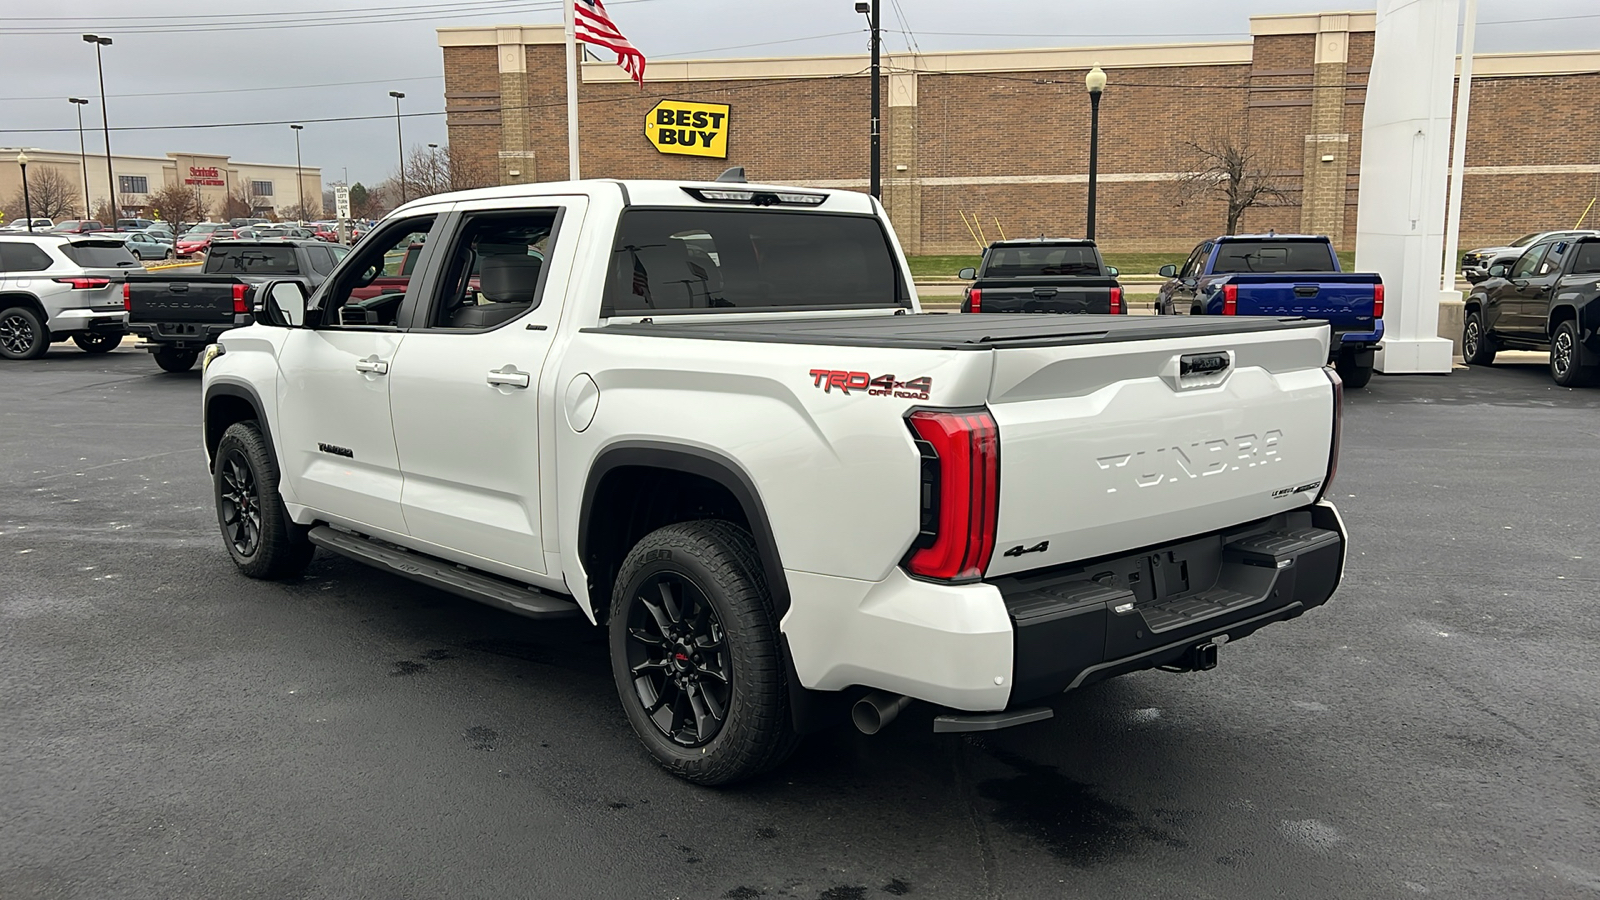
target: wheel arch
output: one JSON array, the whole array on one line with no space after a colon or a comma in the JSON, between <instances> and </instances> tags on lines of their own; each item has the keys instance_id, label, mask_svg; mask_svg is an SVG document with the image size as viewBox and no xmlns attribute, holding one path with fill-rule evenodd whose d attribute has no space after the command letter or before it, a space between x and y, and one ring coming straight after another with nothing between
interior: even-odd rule
<instances>
[{"instance_id":1,"label":"wheel arch","mask_svg":"<svg viewBox=\"0 0 1600 900\"><path fill-rule=\"evenodd\" d=\"M278 464L273 437L259 397L252 386L231 382L217 382L206 390L203 408L203 427L204 443L209 466L214 467L216 449L228 427L242 421L255 421L261 430L274 463Z\"/></svg>"},{"instance_id":2,"label":"wheel arch","mask_svg":"<svg viewBox=\"0 0 1600 900\"><path fill-rule=\"evenodd\" d=\"M1551 308L1547 318L1546 331L1548 336L1553 336L1556 330L1562 322L1571 320L1576 323L1578 319L1578 313L1576 307L1571 304L1560 304Z\"/></svg>"},{"instance_id":3,"label":"wheel arch","mask_svg":"<svg viewBox=\"0 0 1600 900\"><path fill-rule=\"evenodd\" d=\"M1463 316L1469 315L1474 312L1482 314L1484 305L1484 299L1482 295L1470 294L1464 302L1463 312Z\"/></svg>"},{"instance_id":4,"label":"wheel arch","mask_svg":"<svg viewBox=\"0 0 1600 900\"><path fill-rule=\"evenodd\" d=\"M30 309L37 314L48 324L49 316L42 303L37 297L29 293L14 291L0 293L0 310L20 306Z\"/></svg>"},{"instance_id":5,"label":"wheel arch","mask_svg":"<svg viewBox=\"0 0 1600 900\"><path fill-rule=\"evenodd\" d=\"M643 534L667 524L704 517L699 510L738 514L754 540L778 619L788 611L789 591L769 519L755 482L737 462L715 451L693 446L649 441L626 441L608 447L597 456L586 477L579 518L578 553L588 575L590 603L598 619L609 606L612 580L621 560ZM699 500L694 509L687 505L689 500Z\"/></svg>"}]
</instances>

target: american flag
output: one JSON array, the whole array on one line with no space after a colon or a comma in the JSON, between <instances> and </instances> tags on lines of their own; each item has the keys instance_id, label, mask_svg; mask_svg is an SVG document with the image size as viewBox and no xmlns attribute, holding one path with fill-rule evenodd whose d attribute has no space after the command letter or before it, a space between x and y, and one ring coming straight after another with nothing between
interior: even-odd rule
<instances>
[{"instance_id":1,"label":"american flag","mask_svg":"<svg viewBox=\"0 0 1600 900\"><path fill-rule=\"evenodd\" d=\"M617 62L642 89L646 58L620 32L613 23L600 0L573 0L575 11L575 26L577 39L586 43L605 47L618 53Z\"/></svg>"}]
</instances>

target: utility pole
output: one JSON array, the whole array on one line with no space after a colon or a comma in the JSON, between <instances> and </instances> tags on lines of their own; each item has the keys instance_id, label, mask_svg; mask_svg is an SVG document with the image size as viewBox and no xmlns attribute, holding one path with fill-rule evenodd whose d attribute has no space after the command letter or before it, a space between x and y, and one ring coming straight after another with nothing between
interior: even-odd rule
<instances>
[{"instance_id":1,"label":"utility pole","mask_svg":"<svg viewBox=\"0 0 1600 900\"><path fill-rule=\"evenodd\" d=\"M110 143L101 48L113 44L112 38L88 34L81 36L85 42L95 45L102 111L102 121L106 152L109 196L108 204L113 220L107 227L115 228L115 220L118 216L116 184L113 172L112 152ZM84 218L92 218L94 212L86 209Z\"/></svg>"},{"instance_id":2,"label":"utility pole","mask_svg":"<svg viewBox=\"0 0 1600 900\"><path fill-rule=\"evenodd\" d=\"M855 11L869 16L871 59L870 69L871 87L870 154L870 172L869 193L875 198L881 199L881 141L880 132L881 110L881 83L880 74L881 40L879 0L870 0L870 2L856 2Z\"/></svg>"},{"instance_id":3,"label":"utility pole","mask_svg":"<svg viewBox=\"0 0 1600 900\"><path fill-rule=\"evenodd\" d=\"M89 219L92 215L87 164L82 109L90 101L83 98L68 98L71 103L75 105L78 119L78 130L80 138L80 156L82 167L82 176L85 201L84 218Z\"/></svg>"},{"instance_id":4,"label":"utility pole","mask_svg":"<svg viewBox=\"0 0 1600 900\"><path fill-rule=\"evenodd\" d=\"M390 91L389 95L395 99L396 111L397 142L399 163L399 185L401 193L401 204L405 203L407 199L404 150L401 116L400 100L407 96L402 92Z\"/></svg>"},{"instance_id":5,"label":"utility pole","mask_svg":"<svg viewBox=\"0 0 1600 900\"><path fill-rule=\"evenodd\" d=\"M303 174L301 160L300 132L304 129L302 124L291 124L290 126L294 133L296 146L296 164L299 205L297 221L303 223L305 212Z\"/></svg>"}]
</instances>

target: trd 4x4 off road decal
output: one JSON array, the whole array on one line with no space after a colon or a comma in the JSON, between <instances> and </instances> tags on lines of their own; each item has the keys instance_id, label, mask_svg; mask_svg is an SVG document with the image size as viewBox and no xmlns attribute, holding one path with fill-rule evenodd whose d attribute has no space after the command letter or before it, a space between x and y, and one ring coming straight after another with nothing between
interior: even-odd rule
<instances>
[{"instance_id":1,"label":"trd 4x4 off road decal","mask_svg":"<svg viewBox=\"0 0 1600 900\"><path fill-rule=\"evenodd\" d=\"M931 391L931 377L925 376L899 382L892 373L873 377L870 373L819 369L812 369L809 374L814 378L814 386L823 389L826 394L836 389L847 395L854 391L863 391L870 396L891 396L904 399L927 400Z\"/></svg>"}]
</instances>

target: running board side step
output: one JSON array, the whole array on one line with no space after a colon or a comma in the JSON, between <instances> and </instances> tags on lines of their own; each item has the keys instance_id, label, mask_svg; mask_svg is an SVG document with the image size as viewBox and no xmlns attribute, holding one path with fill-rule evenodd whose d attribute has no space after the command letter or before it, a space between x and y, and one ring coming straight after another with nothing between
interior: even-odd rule
<instances>
[{"instance_id":1,"label":"running board side step","mask_svg":"<svg viewBox=\"0 0 1600 900\"><path fill-rule=\"evenodd\" d=\"M405 550L363 536L320 525L310 529L308 539L315 545L355 560L456 595L535 619L558 619L579 617L583 613L575 602L537 589L476 572L430 556Z\"/></svg>"}]
</instances>

